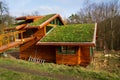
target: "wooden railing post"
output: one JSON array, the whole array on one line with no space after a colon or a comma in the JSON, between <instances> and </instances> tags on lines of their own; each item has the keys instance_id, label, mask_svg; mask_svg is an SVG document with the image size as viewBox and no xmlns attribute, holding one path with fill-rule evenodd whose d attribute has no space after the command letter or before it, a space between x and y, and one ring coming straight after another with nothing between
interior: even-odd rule
<instances>
[{"instance_id":1,"label":"wooden railing post","mask_svg":"<svg viewBox=\"0 0 120 80\"><path fill-rule=\"evenodd\" d=\"M2 46L2 36L0 36L0 46Z\"/></svg>"},{"instance_id":2,"label":"wooden railing post","mask_svg":"<svg viewBox=\"0 0 120 80\"><path fill-rule=\"evenodd\" d=\"M24 41L23 38L23 32L22 31L20 32L21 36L21 41L23 42Z\"/></svg>"},{"instance_id":3,"label":"wooden railing post","mask_svg":"<svg viewBox=\"0 0 120 80\"><path fill-rule=\"evenodd\" d=\"M8 45L10 41L8 40L10 39L8 34L7 36L7 43Z\"/></svg>"},{"instance_id":4,"label":"wooden railing post","mask_svg":"<svg viewBox=\"0 0 120 80\"><path fill-rule=\"evenodd\" d=\"M16 41L16 33L14 31L13 35L14 34L13 38L14 36L14 41Z\"/></svg>"}]
</instances>

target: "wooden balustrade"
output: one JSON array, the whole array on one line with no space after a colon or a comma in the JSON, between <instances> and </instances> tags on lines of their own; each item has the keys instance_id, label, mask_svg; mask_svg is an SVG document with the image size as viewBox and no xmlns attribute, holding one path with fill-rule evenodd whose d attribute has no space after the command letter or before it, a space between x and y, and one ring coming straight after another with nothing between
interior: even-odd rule
<instances>
[{"instance_id":1,"label":"wooden balustrade","mask_svg":"<svg viewBox=\"0 0 120 80\"><path fill-rule=\"evenodd\" d=\"M23 41L23 32L25 32L25 30L23 30L21 31L9 32L10 33L2 34L0 36L0 47L4 45L11 43L9 42L14 42L18 39L20 38L18 37L20 33L21 37L20 40Z\"/></svg>"}]
</instances>

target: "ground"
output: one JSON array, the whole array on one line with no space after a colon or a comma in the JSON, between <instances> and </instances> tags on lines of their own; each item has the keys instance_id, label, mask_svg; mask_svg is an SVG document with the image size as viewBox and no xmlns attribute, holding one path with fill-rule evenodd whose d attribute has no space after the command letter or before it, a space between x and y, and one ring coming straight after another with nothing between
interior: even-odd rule
<instances>
[{"instance_id":1,"label":"ground","mask_svg":"<svg viewBox=\"0 0 120 80\"><path fill-rule=\"evenodd\" d=\"M11 52L8 54L9 58L0 58L0 80L9 80L7 79L16 80L29 80L27 79L32 80L120 80L120 66L119 62L120 62L119 52L116 52L119 54L109 53L112 55L108 57L110 58L104 56L103 52L95 52L95 56L90 65L85 68L78 66L80 65L75 66L59 65L51 63L47 63L41 64L25 61L17 59L19 55L19 52L18 52L14 51L16 52ZM115 57L116 56L118 57Z\"/></svg>"}]
</instances>

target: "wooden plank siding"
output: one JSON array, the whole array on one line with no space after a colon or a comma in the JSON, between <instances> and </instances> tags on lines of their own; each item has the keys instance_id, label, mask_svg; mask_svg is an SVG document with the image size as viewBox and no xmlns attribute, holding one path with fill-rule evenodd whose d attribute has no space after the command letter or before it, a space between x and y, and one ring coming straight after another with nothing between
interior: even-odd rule
<instances>
[{"instance_id":1,"label":"wooden plank siding","mask_svg":"<svg viewBox=\"0 0 120 80\"><path fill-rule=\"evenodd\" d=\"M37 58L45 60L45 62L54 62L55 64L56 58L56 54L55 53L56 47L54 46L37 46L39 45L35 46L36 45L33 46L28 48L20 53L20 59L28 60L28 59L30 56L34 58Z\"/></svg>"},{"instance_id":2,"label":"wooden plank siding","mask_svg":"<svg viewBox=\"0 0 120 80\"><path fill-rule=\"evenodd\" d=\"M56 47L56 63L59 64L73 65L79 64L78 63L78 47L75 48L77 48L75 52L75 54L71 54L67 53L68 54L63 54L59 53L58 49Z\"/></svg>"},{"instance_id":3,"label":"wooden plank siding","mask_svg":"<svg viewBox=\"0 0 120 80\"><path fill-rule=\"evenodd\" d=\"M89 47L85 46L87 47L78 47L81 49L80 60L80 65L87 66L90 62L91 58L90 60L90 47L88 46Z\"/></svg>"},{"instance_id":4,"label":"wooden plank siding","mask_svg":"<svg viewBox=\"0 0 120 80\"><path fill-rule=\"evenodd\" d=\"M36 45L32 46L28 48L23 51L21 51L20 56L21 59L28 60L30 56L34 58L37 58L45 60L47 62L51 62L59 64L74 65L78 65L87 66L90 62L90 48L88 47L82 47L84 46L80 47L76 47L77 49L76 48L76 53L74 54L68 54L70 53L66 54L62 54L58 53L58 48L57 50L56 46L47 46Z\"/></svg>"},{"instance_id":5,"label":"wooden plank siding","mask_svg":"<svg viewBox=\"0 0 120 80\"><path fill-rule=\"evenodd\" d=\"M57 64L61 64L74 65L81 65L85 66L89 64L90 62L90 51L89 47L85 47L81 46L83 47L77 47L76 52L76 54L59 54L57 49L56 51L56 62Z\"/></svg>"},{"instance_id":6,"label":"wooden plank siding","mask_svg":"<svg viewBox=\"0 0 120 80\"><path fill-rule=\"evenodd\" d=\"M20 46L20 52L21 52L30 47L33 45L35 45L39 40L45 36L45 34L44 30L45 32L44 28L45 27L41 28L41 29L36 31L32 36L36 37L34 39L30 41L25 43L25 44ZM23 36L25 37L29 35L27 35L27 34Z\"/></svg>"}]
</instances>

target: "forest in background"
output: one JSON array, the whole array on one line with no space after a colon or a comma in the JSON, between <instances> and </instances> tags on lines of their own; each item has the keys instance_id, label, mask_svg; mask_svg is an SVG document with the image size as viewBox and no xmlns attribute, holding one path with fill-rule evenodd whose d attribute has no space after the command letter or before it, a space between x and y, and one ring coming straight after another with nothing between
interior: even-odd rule
<instances>
[{"instance_id":1,"label":"forest in background","mask_svg":"<svg viewBox=\"0 0 120 80\"><path fill-rule=\"evenodd\" d=\"M98 36L96 48L98 50L105 50L103 49L110 50L120 50L120 22L119 24L120 16L120 1L118 0L110 0L107 2L94 3L89 1L90 0L86 0L85 5L82 9L81 7L79 11L74 14L72 14L67 18L67 22L68 24L79 23L81 24L86 23L93 23L97 22L98 24ZM8 5L4 2L0 1L0 34L3 33L3 29L8 27L12 24L15 24L15 17L9 15L9 9ZM32 12L34 13L30 15L38 15L38 13L36 12Z\"/></svg>"},{"instance_id":2,"label":"forest in background","mask_svg":"<svg viewBox=\"0 0 120 80\"><path fill-rule=\"evenodd\" d=\"M88 1L90 0L87 0L84 7L80 9L77 13L71 15L67 20L67 21L69 24L76 23L81 23L79 24L88 23L93 23L97 22L98 24L98 32L97 37L98 35L96 49L99 50L120 50L120 22L119 24L120 18L120 1L118 0L110 0L107 2L104 1L99 3L92 3Z\"/></svg>"}]
</instances>

